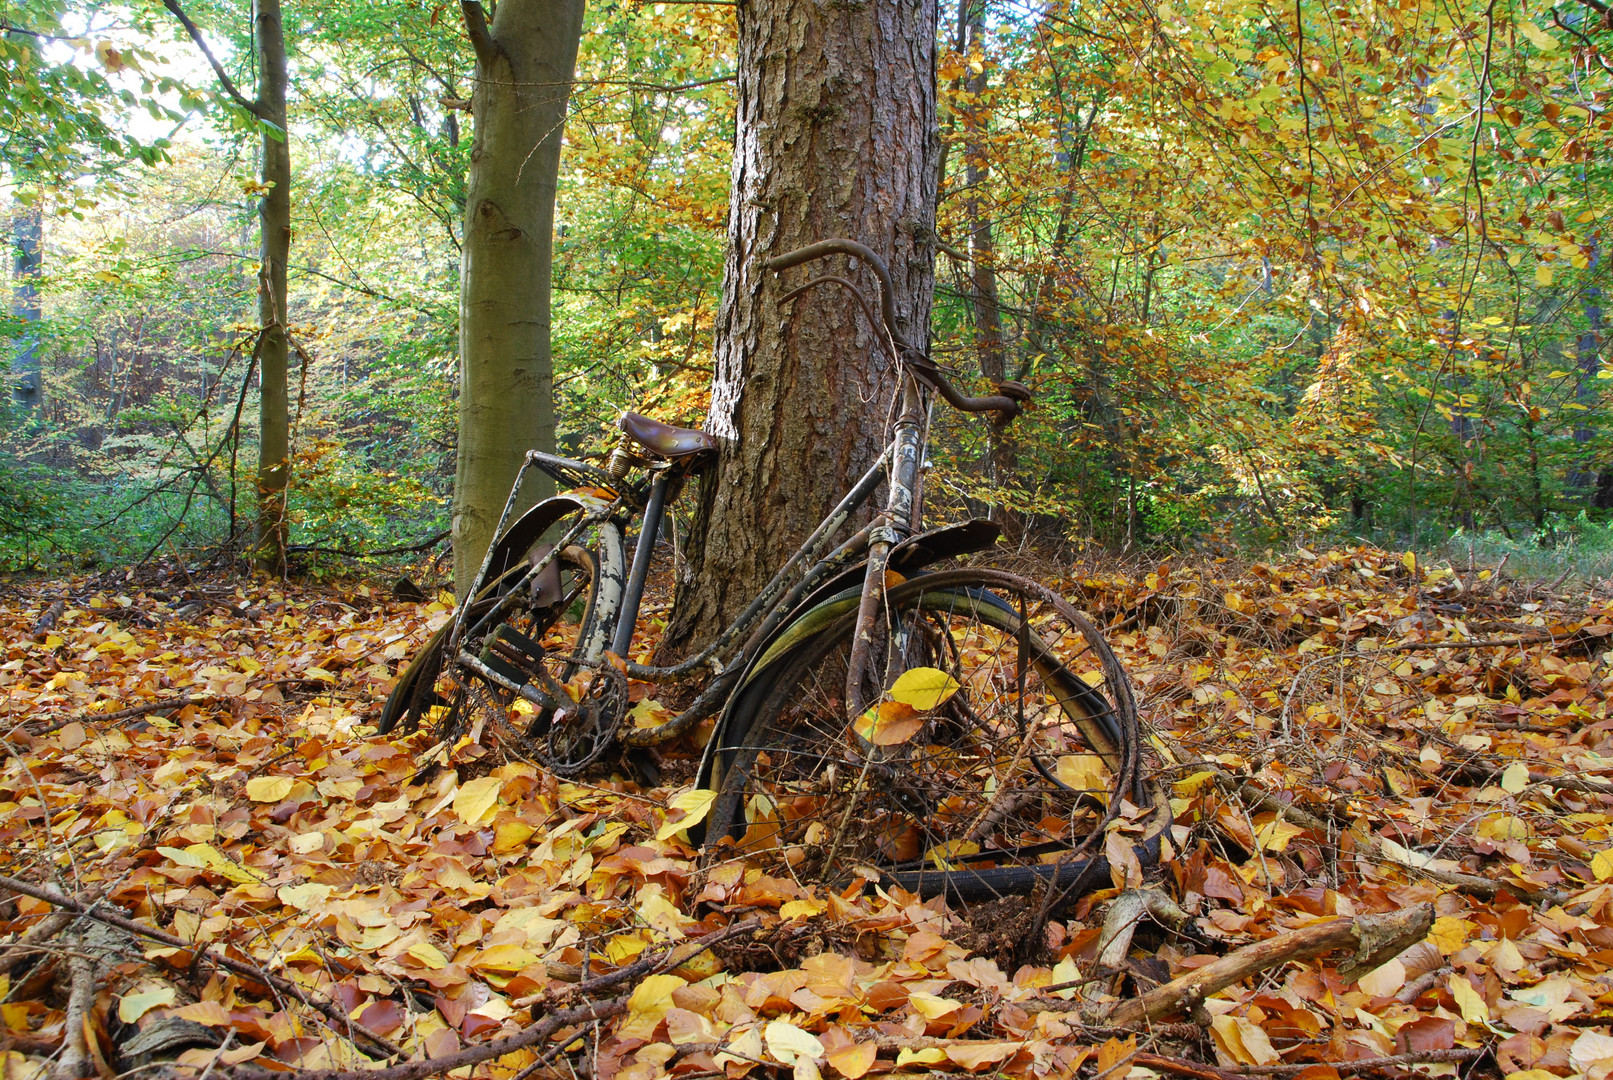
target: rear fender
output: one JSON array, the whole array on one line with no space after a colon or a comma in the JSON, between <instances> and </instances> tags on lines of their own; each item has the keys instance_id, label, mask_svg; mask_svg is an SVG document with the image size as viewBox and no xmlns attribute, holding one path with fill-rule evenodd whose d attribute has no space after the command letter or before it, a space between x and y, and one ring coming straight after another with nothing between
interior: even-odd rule
<instances>
[{"instance_id":1,"label":"rear fender","mask_svg":"<svg viewBox=\"0 0 1613 1080\"><path fill-rule=\"evenodd\" d=\"M543 537L547 530L569 514L576 512L590 513L604 521L612 504L606 500L578 492L566 492L539 502L516 519L494 542L486 573L476 584L471 595L478 595L486 581L495 581L524 559L526 555Z\"/></svg>"}]
</instances>

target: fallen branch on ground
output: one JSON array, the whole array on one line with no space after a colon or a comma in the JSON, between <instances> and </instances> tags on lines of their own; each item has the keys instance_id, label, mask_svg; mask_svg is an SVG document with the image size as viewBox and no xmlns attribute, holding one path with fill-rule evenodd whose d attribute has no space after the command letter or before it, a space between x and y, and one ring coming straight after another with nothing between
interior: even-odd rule
<instances>
[{"instance_id":1,"label":"fallen branch on ground","mask_svg":"<svg viewBox=\"0 0 1613 1080\"><path fill-rule=\"evenodd\" d=\"M1137 926L1145 915L1150 916L1160 923L1174 927L1179 926L1191 917L1164 893L1154 889L1130 889L1113 899L1106 913L1096 950L1098 967L1116 969L1124 965Z\"/></svg>"},{"instance_id":2,"label":"fallen branch on ground","mask_svg":"<svg viewBox=\"0 0 1613 1080\"><path fill-rule=\"evenodd\" d=\"M1352 981L1425 937L1433 922L1433 905L1421 905L1404 911L1330 920L1285 933L1240 949L1139 996L1117 1003L1093 1017L1097 1022L1122 1027L1136 1025L1192 1007L1205 998L1248 977L1291 961L1300 961L1349 948L1356 953L1339 971L1341 977Z\"/></svg>"},{"instance_id":3,"label":"fallen branch on ground","mask_svg":"<svg viewBox=\"0 0 1613 1080\"><path fill-rule=\"evenodd\" d=\"M97 1071L91 1062L86 1026L95 996L96 983L94 963L89 957L76 951L68 962L71 978L68 1005L64 1022L64 1040L61 1056L56 1063L53 1075L59 1080L75 1080L92 1075Z\"/></svg>"},{"instance_id":4,"label":"fallen branch on ground","mask_svg":"<svg viewBox=\"0 0 1613 1080\"><path fill-rule=\"evenodd\" d=\"M1473 1060L1485 1052L1485 1048L1458 1048L1335 1062L1309 1062L1264 1066L1241 1066L1235 1071L1147 1052L1138 1052L1132 1059L1132 1064L1202 1080L1241 1080L1251 1075L1274 1076L1290 1075L1314 1068L1330 1068L1342 1074L1403 1067L1408 1065Z\"/></svg>"},{"instance_id":5,"label":"fallen branch on ground","mask_svg":"<svg viewBox=\"0 0 1613 1080\"><path fill-rule=\"evenodd\" d=\"M272 987L324 1015L351 1038L363 1038L389 1055L402 1057L403 1051L399 1047L348 1017L343 1009L333 1002L316 1000L304 989L291 981L263 970L255 965L240 962L214 951L211 947L192 942L141 923L99 905L85 905L73 898L22 880L0 875L0 887L37 899L63 909L169 946L194 953L197 959Z\"/></svg>"},{"instance_id":6,"label":"fallen branch on ground","mask_svg":"<svg viewBox=\"0 0 1613 1080\"><path fill-rule=\"evenodd\" d=\"M51 722L38 728L24 728L30 736L43 735L60 729L72 723L90 723L98 721L114 721L127 719L169 709L179 709L194 703L197 699L187 695L171 698L158 699L139 705L108 713L90 713Z\"/></svg>"},{"instance_id":7,"label":"fallen branch on ground","mask_svg":"<svg viewBox=\"0 0 1613 1080\"><path fill-rule=\"evenodd\" d=\"M420 1080L484 1062L540 1043L566 1027L617 1016L626 1011L629 994L552 1013L517 1034L471 1047L449 1055L377 1069L297 1071L294 1080ZM659 968L677 967L722 941L760 928L760 920L752 920L719 930L632 965L567 988L572 993L631 982ZM275 1080L287 1074L243 1063L227 1070L239 1080Z\"/></svg>"},{"instance_id":8,"label":"fallen branch on ground","mask_svg":"<svg viewBox=\"0 0 1613 1080\"><path fill-rule=\"evenodd\" d=\"M5 951L0 956L0 974L6 974L40 951L37 947L44 944L74 921L74 915L64 912L53 912L21 934L16 940L3 946Z\"/></svg>"}]
</instances>

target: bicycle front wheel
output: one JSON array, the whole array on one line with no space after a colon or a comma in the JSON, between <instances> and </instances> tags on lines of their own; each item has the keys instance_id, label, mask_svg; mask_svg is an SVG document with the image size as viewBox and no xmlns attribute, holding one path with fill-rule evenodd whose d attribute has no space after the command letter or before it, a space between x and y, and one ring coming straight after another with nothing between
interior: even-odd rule
<instances>
[{"instance_id":1,"label":"bicycle front wheel","mask_svg":"<svg viewBox=\"0 0 1613 1080\"><path fill-rule=\"evenodd\" d=\"M857 873L910 886L939 883L975 896L1025 891L1038 880L1067 881L1071 855L1092 848L1125 799L1145 805L1138 774L1135 708L1125 673L1097 630L1062 599L1028 580L993 571L961 570L918 577L888 590L883 617L877 620L861 695L871 705L858 719L845 716L844 698L855 615L844 616L782 658L776 681L748 716L734 716L715 758L708 848L783 858L799 876L835 878Z\"/></svg>"}]
</instances>

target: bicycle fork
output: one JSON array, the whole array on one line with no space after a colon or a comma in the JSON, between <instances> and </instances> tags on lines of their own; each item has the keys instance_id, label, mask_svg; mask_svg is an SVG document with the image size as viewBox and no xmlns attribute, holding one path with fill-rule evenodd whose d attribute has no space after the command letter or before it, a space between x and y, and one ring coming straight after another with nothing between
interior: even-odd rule
<instances>
[{"instance_id":1,"label":"bicycle fork","mask_svg":"<svg viewBox=\"0 0 1613 1080\"><path fill-rule=\"evenodd\" d=\"M863 697L863 687L872 651L874 625L884 605L886 571L891 550L913 526L914 496L921 463L921 427L923 404L916 379L909 375L904 378L902 410L894 426L893 455L889 470L890 482L886 509L871 529L867 567L849 657L844 699L848 723L854 724L867 704Z\"/></svg>"}]
</instances>

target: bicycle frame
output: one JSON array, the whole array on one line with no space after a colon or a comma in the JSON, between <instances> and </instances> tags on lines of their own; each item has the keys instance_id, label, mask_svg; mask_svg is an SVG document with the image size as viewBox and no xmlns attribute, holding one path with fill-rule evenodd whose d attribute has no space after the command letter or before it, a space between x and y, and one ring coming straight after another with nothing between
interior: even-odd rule
<instances>
[{"instance_id":1,"label":"bicycle frame","mask_svg":"<svg viewBox=\"0 0 1613 1080\"><path fill-rule=\"evenodd\" d=\"M719 709L755 648L766 641L798 603L837 569L862 558L866 563L844 702L852 720L863 711L862 686L872 642L872 629L884 600L888 562L894 547L921 527L919 501L928 391L933 390L958 409L1015 415L1029 394L1016 384L1000 384L998 396L965 397L952 387L922 352L910 348L897 333L893 290L888 270L876 253L854 241L833 238L765 261L776 272L832 253L846 254L862 260L879 278L882 304L877 322L901 378L900 405L886 449L739 616L700 653L672 666L641 665L627 659L670 486L686 476L675 462L658 462L648 490L636 489L585 463L537 452L527 454L494 535L504 539L490 547L476 580L478 596L493 584L508 585L505 595L468 630L463 624L470 605L462 605L449 638L449 651L463 667L538 704L554 708L553 690L513 684L458 647L465 636L492 624L515 603L522 581L547 569L565 545L593 524L643 510L630 572L617 600L614 583L606 582L606 607L616 618L610 648L629 677L652 682L669 681L709 666L715 676L682 714L665 724L619 734L627 745L650 745L674 738ZM534 465L565 483L582 482L613 498L590 507L550 552L524 566L513 583L507 577L538 537L536 528L521 528L538 507L511 525L510 520L526 470ZM885 507L863 528L830 552L829 543L857 510L874 495L881 480L888 481ZM819 283L833 282L852 288L872 322L876 318L857 288L841 277L817 277L786 294L785 300Z\"/></svg>"}]
</instances>

